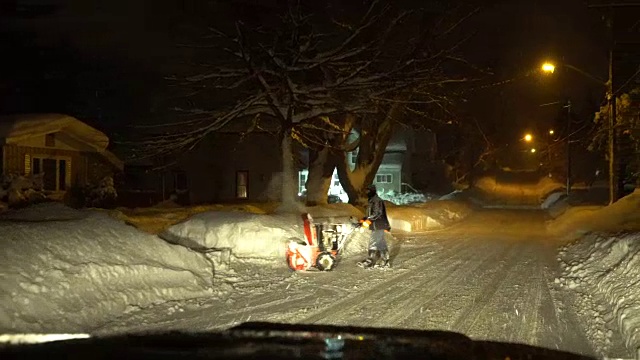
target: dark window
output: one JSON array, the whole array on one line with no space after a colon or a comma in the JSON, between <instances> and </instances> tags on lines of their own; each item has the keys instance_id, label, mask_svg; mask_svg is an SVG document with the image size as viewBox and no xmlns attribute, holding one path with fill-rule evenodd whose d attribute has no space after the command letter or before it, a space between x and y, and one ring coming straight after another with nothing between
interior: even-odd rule
<instances>
[{"instance_id":1,"label":"dark window","mask_svg":"<svg viewBox=\"0 0 640 360\"><path fill-rule=\"evenodd\" d=\"M48 147L55 147L55 133L45 134L45 146Z\"/></svg>"},{"instance_id":2,"label":"dark window","mask_svg":"<svg viewBox=\"0 0 640 360\"><path fill-rule=\"evenodd\" d=\"M188 185L187 176L185 171L178 171L174 173L174 184L175 190L176 192L181 191L185 191L188 189Z\"/></svg>"},{"instance_id":3,"label":"dark window","mask_svg":"<svg viewBox=\"0 0 640 360\"><path fill-rule=\"evenodd\" d=\"M58 163L59 168L58 175L58 191L62 191L66 190L66 179L67 161L65 160L59 160L59 165Z\"/></svg>"},{"instance_id":4,"label":"dark window","mask_svg":"<svg viewBox=\"0 0 640 360\"><path fill-rule=\"evenodd\" d=\"M236 175L236 197L242 199L244 199L248 197L248 172L246 171L238 171Z\"/></svg>"},{"instance_id":5,"label":"dark window","mask_svg":"<svg viewBox=\"0 0 640 360\"><path fill-rule=\"evenodd\" d=\"M42 170L41 169L41 163L42 159L38 158L32 158L32 174L37 175L35 174L40 174Z\"/></svg>"}]
</instances>

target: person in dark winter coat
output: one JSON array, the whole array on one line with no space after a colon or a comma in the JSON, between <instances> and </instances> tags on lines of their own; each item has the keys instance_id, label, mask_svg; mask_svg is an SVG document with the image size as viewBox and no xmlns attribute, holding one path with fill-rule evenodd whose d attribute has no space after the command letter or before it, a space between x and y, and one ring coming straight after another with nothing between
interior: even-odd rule
<instances>
[{"instance_id":1,"label":"person in dark winter coat","mask_svg":"<svg viewBox=\"0 0 640 360\"><path fill-rule=\"evenodd\" d=\"M377 190L374 184L368 187L368 203L367 216L362 220L370 223L371 236L369 241L368 256L366 259L358 263L359 266L366 267L372 267L376 265L378 258L378 252L382 262L381 267L390 267L389 256L389 252L385 237L385 231L390 231L390 224L388 219L384 202L377 194Z\"/></svg>"}]
</instances>

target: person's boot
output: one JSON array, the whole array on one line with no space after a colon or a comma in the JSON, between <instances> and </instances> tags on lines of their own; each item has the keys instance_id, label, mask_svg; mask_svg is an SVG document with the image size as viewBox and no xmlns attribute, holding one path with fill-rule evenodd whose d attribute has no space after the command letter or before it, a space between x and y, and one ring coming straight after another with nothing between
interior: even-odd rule
<instances>
[{"instance_id":1,"label":"person's boot","mask_svg":"<svg viewBox=\"0 0 640 360\"><path fill-rule=\"evenodd\" d=\"M368 257L365 259L357 263L358 266L365 268L372 267L374 264L375 266L375 257L376 251L374 250L369 250L368 253Z\"/></svg>"},{"instance_id":2,"label":"person's boot","mask_svg":"<svg viewBox=\"0 0 640 360\"><path fill-rule=\"evenodd\" d=\"M390 268L391 266L390 261L390 257L388 249L383 251L381 251L381 258L382 262L380 266L382 268Z\"/></svg>"}]
</instances>

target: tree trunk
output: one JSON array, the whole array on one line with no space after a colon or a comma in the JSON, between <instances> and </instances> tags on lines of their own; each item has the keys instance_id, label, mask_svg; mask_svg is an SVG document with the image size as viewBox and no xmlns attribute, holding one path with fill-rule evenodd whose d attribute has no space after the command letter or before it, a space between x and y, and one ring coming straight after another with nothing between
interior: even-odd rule
<instances>
[{"instance_id":1,"label":"tree trunk","mask_svg":"<svg viewBox=\"0 0 640 360\"><path fill-rule=\"evenodd\" d=\"M283 166L282 177L282 186L281 205L279 209L280 212L296 212L299 206L296 198L297 188L295 179L297 179L295 169L292 148L292 139L290 131L285 131L282 137L282 162Z\"/></svg>"},{"instance_id":2,"label":"tree trunk","mask_svg":"<svg viewBox=\"0 0 640 360\"><path fill-rule=\"evenodd\" d=\"M358 154L355 166L353 170L350 169L348 153L342 153L341 159L338 162L338 173L342 186L349 197L349 203L358 206L366 205L367 201L366 196L366 187L372 183L384 156L387 146L392 135L395 120L401 116L402 106L400 103L395 103L389 110L383 119L378 121L375 119L364 119L361 125L361 129Z\"/></svg>"},{"instance_id":3,"label":"tree trunk","mask_svg":"<svg viewBox=\"0 0 640 360\"><path fill-rule=\"evenodd\" d=\"M327 146L319 151L310 150L310 160L308 177L306 185L307 194L306 203L307 206L313 206L327 204L328 197L327 195L331 184L333 172L336 167L336 156L332 150Z\"/></svg>"}]
</instances>

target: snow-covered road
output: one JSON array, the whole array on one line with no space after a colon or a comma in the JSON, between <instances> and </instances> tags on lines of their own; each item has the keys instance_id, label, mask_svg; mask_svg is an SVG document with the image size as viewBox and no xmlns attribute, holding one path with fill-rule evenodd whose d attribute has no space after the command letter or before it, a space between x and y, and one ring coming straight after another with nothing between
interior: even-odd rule
<instances>
[{"instance_id":1,"label":"snow-covered road","mask_svg":"<svg viewBox=\"0 0 640 360\"><path fill-rule=\"evenodd\" d=\"M232 272L218 272L218 282L224 281L231 291L222 297L161 305L129 314L95 330L101 332L180 329L185 330L205 330L225 328L246 321L266 321L449 330L463 333L473 338L522 343L585 354L594 354L572 307L570 294L551 285L558 272L555 256L559 242L548 237L544 229L544 213L537 211L513 211L492 209L478 212L452 228L426 234L398 236L392 251L394 269L387 271L361 269L355 266L356 259L346 259L332 272L293 273L284 267L274 267L272 263L251 261L234 261Z\"/></svg>"}]
</instances>

